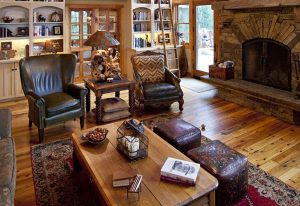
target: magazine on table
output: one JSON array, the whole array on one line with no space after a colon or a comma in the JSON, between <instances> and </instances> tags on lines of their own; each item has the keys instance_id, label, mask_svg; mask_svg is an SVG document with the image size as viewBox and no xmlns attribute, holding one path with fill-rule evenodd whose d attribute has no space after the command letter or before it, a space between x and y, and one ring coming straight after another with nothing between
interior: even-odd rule
<instances>
[{"instance_id":1,"label":"magazine on table","mask_svg":"<svg viewBox=\"0 0 300 206\"><path fill-rule=\"evenodd\" d=\"M169 179L165 177L167 177L187 183L191 185L194 185L196 181L200 168L200 164L188 161L177 159L170 157L168 157L168 158L161 169L161 176L163 180Z\"/></svg>"}]
</instances>

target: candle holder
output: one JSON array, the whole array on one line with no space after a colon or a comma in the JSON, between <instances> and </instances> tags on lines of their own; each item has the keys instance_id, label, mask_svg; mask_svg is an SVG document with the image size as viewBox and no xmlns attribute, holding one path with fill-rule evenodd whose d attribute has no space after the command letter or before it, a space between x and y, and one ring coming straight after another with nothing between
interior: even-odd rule
<instances>
[{"instance_id":1,"label":"candle holder","mask_svg":"<svg viewBox=\"0 0 300 206\"><path fill-rule=\"evenodd\" d=\"M125 156L131 161L144 158L148 156L148 137L145 136L144 131L140 129L139 125L133 123L135 122L132 121L124 121L117 131L117 149Z\"/></svg>"}]
</instances>

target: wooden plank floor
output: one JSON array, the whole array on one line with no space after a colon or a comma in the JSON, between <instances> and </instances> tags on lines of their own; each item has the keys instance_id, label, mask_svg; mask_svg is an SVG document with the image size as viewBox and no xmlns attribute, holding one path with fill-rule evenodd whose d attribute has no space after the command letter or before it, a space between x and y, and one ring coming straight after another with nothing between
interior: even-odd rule
<instances>
[{"instance_id":1,"label":"wooden plank floor","mask_svg":"<svg viewBox=\"0 0 300 206\"><path fill-rule=\"evenodd\" d=\"M218 139L247 156L249 161L293 187L300 190L300 127L285 123L273 117L265 115L226 101L216 97L216 90L199 93L183 88L185 101L183 113L179 116L187 121L199 127L202 123L206 125L206 130L202 133L211 139ZM35 205L35 199L34 188L32 179L31 158L30 149L32 145L37 144L37 130L34 126L31 130L28 127L27 108L27 100L21 100L13 102L0 103L0 108L10 107L13 112L13 136L16 142L17 168L17 180L15 201L15 205ZM70 137L72 132L79 128L79 120L71 121L52 127L46 129L45 136L47 142ZM179 112L177 103L174 103L168 112ZM145 118L162 113L157 111L154 113L147 113L138 119ZM95 124L87 122L85 127L88 128L95 126ZM127 93L122 92L121 97L127 100Z\"/></svg>"}]
</instances>

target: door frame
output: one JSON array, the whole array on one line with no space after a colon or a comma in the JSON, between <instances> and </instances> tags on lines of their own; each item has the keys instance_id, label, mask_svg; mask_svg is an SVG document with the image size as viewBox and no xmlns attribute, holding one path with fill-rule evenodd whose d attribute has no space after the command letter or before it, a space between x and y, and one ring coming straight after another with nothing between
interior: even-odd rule
<instances>
[{"instance_id":1,"label":"door frame","mask_svg":"<svg viewBox=\"0 0 300 206\"><path fill-rule=\"evenodd\" d=\"M192 54L193 52L192 65L193 65L192 70L193 76L199 77L200 76L207 75L208 73L206 72L197 70L196 67L197 56L196 49L196 40L197 42L196 33L196 8L197 6L212 5L214 1L215 0L194 0L193 8L192 13L193 13L192 17L193 27L192 32L193 30L193 49ZM214 62L215 64L218 60L219 34L218 26L219 22L219 17L218 12L214 11Z\"/></svg>"}]
</instances>

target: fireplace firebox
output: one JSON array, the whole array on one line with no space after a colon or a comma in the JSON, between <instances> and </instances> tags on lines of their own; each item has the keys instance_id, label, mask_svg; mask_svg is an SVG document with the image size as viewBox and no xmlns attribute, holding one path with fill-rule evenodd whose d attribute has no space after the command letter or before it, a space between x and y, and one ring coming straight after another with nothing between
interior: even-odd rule
<instances>
[{"instance_id":1,"label":"fireplace firebox","mask_svg":"<svg viewBox=\"0 0 300 206\"><path fill-rule=\"evenodd\" d=\"M242 73L243 79L249 81L273 87L284 90L291 91L291 49L287 46L277 41L271 39L261 38L255 38L247 41L243 43L242 48L243 64Z\"/></svg>"}]
</instances>

